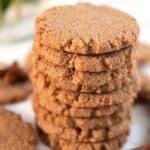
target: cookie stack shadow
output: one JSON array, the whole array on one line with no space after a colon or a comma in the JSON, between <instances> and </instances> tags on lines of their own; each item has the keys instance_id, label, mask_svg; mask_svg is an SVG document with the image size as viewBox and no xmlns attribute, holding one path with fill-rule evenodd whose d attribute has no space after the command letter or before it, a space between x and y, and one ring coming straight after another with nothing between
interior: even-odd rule
<instances>
[{"instance_id":1,"label":"cookie stack shadow","mask_svg":"<svg viewBox=\"0 0 150 150\"><path fill-rule=\"evenodd\" d=\"M128 15L112 8L105 6L96 6L88 4L79 4L75 6L67 6L49 9L36 19L36 31L33 48L33 68L32 79L34 92L33 95L33 108L36 115L37 125L44 138L50 145L52 149L57 150L103 150L107 149L114 150L118 150L126 140L129 131L130 119L130 109L133 101L139 88L138 76L136 71L136 67L134 57L135 50L134 47L138 37L138 27L135 20ZM87 17L86 24L85 23L85 18Z\"/></svg>"}]
</instances>

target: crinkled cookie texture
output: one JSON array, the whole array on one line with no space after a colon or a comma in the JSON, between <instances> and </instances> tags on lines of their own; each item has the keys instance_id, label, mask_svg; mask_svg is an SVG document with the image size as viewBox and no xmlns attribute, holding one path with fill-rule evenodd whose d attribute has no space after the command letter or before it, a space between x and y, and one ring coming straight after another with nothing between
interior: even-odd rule
<instances>
[{"instance_id":1,"label":"crinkled cookie texture","mask_svg":"<svg viewBox=\"0 0 150 150\"><path fill-rule=\"evenodd\" d=\"M47 79L53 84L57 87L63 89L67 90L83 92L90 93L98 93L103 88L100 88L106 84L111 84L112 82L116 82L113 84L111 85L115 86L115 83L118 83L117 85L119 85L119 83L117 82L124 80L124 81L127 80L135 73L134 67L132 63L130 63L122 67L122 68L107 72L96 73L82 72L74 70L53 65L45 65L45 63L41 61L38 62L34 64L34 70L35 74L44 73L48 77ZM48 66L52 67L51 68L50 70Z\"/></svg>"},{"instance_id":2,"label":"crinkled cookie texture","mask_svg":"<svg viewBox=\"0 0 150 150\"><path fill-rule=\"evenodd\" d=\"M91 55L86 56L84 55L74 54L47 48L43 46L42 46L37 42L35 42L33 48L33 57L34 61L44 61L45 64L50 65L48 64L53 64L58 65L62 67L74 69L78 71L96 72L109 71L110 71L121 68L123 66L129 62L131 62L132 59L134 55L133 51L134 51L132 47L125 48L115 52L112 52L105 54L91 56Z\"/></svg>"},{"instance_id":3,"label":"crinkled cookie texture","mask_svg":"<svg viewBox=\"0 0 150 150\"><path fill-rule=\"evenodd\" d=\"M40 128L46 133L48 134L55 135L59 138L62 139L72 142L98 142L112 139L125 133L129 131L129 123L130 121L126 119L122 122L113 126L105 128L90 129L82 128L65 128L61 126L57 126L53 124L50 124L47 120L39 118L37 118L37 123Z\"/></svg>"},{"instance_id":4,"label":"crinkled cookie texture","mask_svg":"<svg viewBox=\"0 0 150 150\"><path fill-rule=\"evenodd\" d=\"M14 113L9 111L2 108L0 108L0 150L36 150L36 148L37 138L35 133L33 129L30 124L24 122L20 117L20 116Z\"/></svg>"},{"instance_id":5,"label":"crinkled cookie texture","mask_svg":"<svg viewBox=\"0 0 150 150\"><path fill-rule=\"evenodd\" d=\"M132 102L133 101L128 99L128 100L120 104L116 105L106 106L94 108L79 108L75 106L70 105L62 103L54 98L53 97L53 96L48 99L45 97L37 95L36 96L34 92L33 99L33 103L35 106L38 102L40 106L41 106L46 110L51 112L56 115L61 115L67 117L80 117L84 118L93 117L102 117L111 115L116 113L117 112L124 112L131 104Z\"/></svg>"},{"instance_id":6,"label":"crinkled cookie texture","mask_svg":"<svg viewBox=\"0 0 150 150\"><path fill-rule=\"evenodd\" d=\"M58 150L112 150L112 149L116 150L120 150L120 149L125 142L127 138L127 133L119 136L111 140L101 142L89 143L82 143L78 142L72 143L68 141L66 141L62 139L58 139L58 137L57 136L53 136L45 133L39 128L38 127L39 134L41 138L42 141L48 145L53 149Z\"/></svg>"},{"instance_id":7,"label":"crinkled cookie texture","mask_svg":"<svg viewBox=\"0 0 150 150\"><path fill-rule=\"evenodd\" d=\"M38 94L42 96L44 98L48 100L54 99L54 101L57 101L61 103L66 104L70 106L81 108L94 108L104 106L108 106L118 104L120 104L128 100L132 101L136 95L136 93L139 89L139 84L136 77L130 80L132 81L127 83L129 84L123 84L120 89L116 89L111 92L108 93L104 92L100 94L95 94L85 93L75 92L68 90L63 90L56 87L48 82L45 77L41 74L36 74L33 79L34 91ZM108 86L105 87L108 88Z\"/></svg>"},{"instance_id":8,"label":"crinkled cookie texture","mask_svg":"<svg viewBox=\"0 0 150 150\"><path fill-rule=\"evenodd\" d=\"M98 6L90 4L76 4L78 5L70 6L56 7L49 9L40 15L36 20L36 40L39 40L41 44L42 44L53 49L61 50L74 53L85 54L98 54L118 50L122 48L127 46L134 45L137 39L139 31L139 28L136 22L136 20L129 15L125 13L110 7L104 5Z\"/></svg>"},{"instance_id":9,"label":"crinkled cookie texture","mask_svg":"<svg viewBox=\"0 0 150 150\"><path fill-rule=\"evenodd\" d=\"M29 96L32 90L31 84L29 80L28 76L20 66L15 62L10 65L2 64L0 66L0 104L10 103L16 101L21 101L28 96Z\"/></svg>"},{"instance_id":10,"label":"crinkled cookie texture","mask_svg":"<svg viewBox=\"0 0 150 150\"><path fill-rule=\"evenodd\" d=\"M91 117L86 118L81 116L82 117L67 117L63 115L57 115L51 111L50 111L46 109L40 105L37 99L33 99L33 107L36 114L37 118L42 120L45 119L45 121L49 122L49 124L53 124L56 126L60 126L66 128L76 128L86 130L101 128L105 128L110 127L117 124L121 123L124 119L130 119L129 110L130 112L130 106L126 104L123 109L115 112L110 115L98 117L97 116Z\"/></svg>"}]
</instances>

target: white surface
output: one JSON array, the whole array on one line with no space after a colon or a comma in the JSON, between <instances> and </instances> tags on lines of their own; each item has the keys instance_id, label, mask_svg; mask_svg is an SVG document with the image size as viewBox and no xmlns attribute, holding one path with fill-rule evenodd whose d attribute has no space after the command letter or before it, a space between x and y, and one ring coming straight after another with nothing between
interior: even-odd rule
<instances>
[{"instance_id":1,"label":"white surface","mask_svg":"<svg viewBox=\"0 0 150 150\"><path fill-rule=\"evenodd\" d=\"M104 0L98 1L100 0L95 0L95 3L106 3L130 13L135 17L136 17L140 25L141 29L140 39L141 39L150 43L150 13L149 7L150 5L150 1L144 0L133 0L135 1L127 0ZM133 117L131 127L131 132L127 142L124 147L123 150L128 150L142 144L150 142L150 135L148 138L148 132L150 129L150 105L138 104L133 107L132 114ZM12 60L17 60L21 62L21 64L24 60L25 55L31 48L32 42L30 41L32 40L17 44L5 45L0 45L0 61L9 62L7 63L14 61ZM27 99L29 100L23 102L9 105L5 106L9 109L20 114L22 114L21 115L25 121L30 122L34 127L34 115L32 111L31 104L31 98ZM57 4L61 2L62 3L67 3L71 1L69 0L53 0L56 2L48 1L46 7L50 6L51 5L55 5L51 3L57 3ZM48 150L48 148L40 143L39 142L38 149L39 150ZM150 69L149 65L144 67L145 72L149 73L150 75ZM72 3L78 2L77 1L77 0L73 0ZM22 30L26 30L25 26ZM17 30L15 34L18 34ZM84 1L86 0L81 0Z\"/></svg>"}]
</instances>

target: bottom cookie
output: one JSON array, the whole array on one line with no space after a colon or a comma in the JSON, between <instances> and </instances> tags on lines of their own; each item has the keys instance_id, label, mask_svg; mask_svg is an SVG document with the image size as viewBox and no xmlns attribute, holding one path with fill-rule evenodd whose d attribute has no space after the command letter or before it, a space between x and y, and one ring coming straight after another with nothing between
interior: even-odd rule
<instances>
[{"instance_id":1,"label":"bottom cookie","mask_svg":"<svg viewBox=\"0 0 150 150\"><path fill-rule=\"evenodd\" d=\"M50 146L52 150L120 150L120 149L126 141L128 133L123 134L111 140L102 142L90 143L73 143L60 139L57 138L59 137L53 137L50 135L46 134L39 128L38 127L39 134L42 141L46 144Z\"/></svg>"}]
</instances>

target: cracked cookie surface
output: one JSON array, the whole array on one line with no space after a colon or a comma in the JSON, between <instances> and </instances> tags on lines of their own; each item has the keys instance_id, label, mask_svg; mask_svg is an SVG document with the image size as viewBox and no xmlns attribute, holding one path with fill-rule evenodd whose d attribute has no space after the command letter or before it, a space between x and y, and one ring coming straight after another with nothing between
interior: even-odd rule
<instances>
[{"instance_id":1,"label":"cracked cookie surface","mask_svg":"<svg viewBox=\"0 0 150 150\"><path fill-rule=\"evenodd\" d=\"M116 52L112 52L107 54L99 55L85 55L73 54L61 51L59 51L51 49L50 50L45 47L38 46L38 41L37 44L33 44L36 46L33 46L33 59L35 59L37 61L44 60L44 63L47 64L53 64L61 66L61 67L74 69L78 71L96 72L109 71L114 70L120 68L129 62L131 62L131 60L134 54L133 55L133 51L134 51L132 47L130 47L120 50Z\"/></svg>"},{"instance_id":2,"label":"cracked cookie surface","mask_svg":"<svg viewBox=\"0 0 150 150\"><path fill-rule=\"evenodd\" d=\"M71 143L71 142L60 139L59 140L57 136L52 136L45 133L39 128L38 127L39 134L43 142L50 146L52 148L58 150L86 150L84 149L93 150L110 150L114 149L116 150L120 150L120 149L125 142L127 138L127 133L119 136L111 140L101 142L91 143L84 143L79 142Z\"/></svg>"},{"instance_id":3,"label":"cracked cookie surface","mask_svg":"<svg viewBox=\"0 0 150 150\"><path fill-rule=\"evenodd\" d=\"M34 94L32 98L33 99L33 103L34 105L38 104L46 110L51 112L56 115L61 115L67 117L76 117L76 118L80 117L84 118L93 117L102 117L111 115L119 111L120 112L124 111L124 110L132 104L132 100L129 100L117 105L106 106L94 108L80 108L76 107L66 104L64 104L58 101L52 97L50 98L52 99L47 99L46 97L42 97Z\"/></svg>"},{"instance_id":4,"label":"cracked cookie surface","mask_svg":"<svg viewBox=\"0 0 150 150\"><path fill-rule=\"evenodd\" d=\"M46 123L52 124L56 126L60 126L63 128L74 128L82 130L88 130L92 129L105 128L110 127L117 124L121 123L124 119L130 119L130 117L129 112L131 107L127 105L123 108L125 109L115 112L109 116L97 117L90 117L86 118L82 117L66 117L62 115L57 115L55 114L51 111L46 110L44 107L40 106L40 105L37 101L33 100L33 107L36 114L37 119L40 120L44 120L48 122Z\"/></svg>"},{"instance_id":5,"label":"cracked cookie surface","mask_svg":"<svg viewBox=\"0 0 150 150\"><path fill-rule=\"evenodd\" d=\"M98 54L118 50L127 46L134 45L137 40L139 32L139 28L135 19L129 15L113 8L104 5L100 6L89 4L76 4L78 5L72 6L55 7L47 10L39 16L37 17L36 22L36 31L35 40L40 42L42 44L53 49L69 52L81 54Z\"/></svg>"},{"instance_id":6,"label":"cracked cookie surface","mask_svg":"<svg viewBox=\"0 0 150 150\"><path fill-rule=\"evenodd\" d=\"M61 126L57 126L53 124L48 122L47 120L40 118L37 117L37 123L40 128L46 133L48 134L55 135L59 138L62 139L72 142L98 142L106 140L109 140L114 138L129 131L129 122L131 122L127 119L123 119L125 120L120 123L115 125L114 125L110 127L104 128L91 129L84 127L86 128L65 128Z\"/></svg>"},{"instance_id":7,"label":"cracked cookie surface","mask_svg":"<svg viewBox=\"0 0 150 150\"><path fill-rule=\"evenodd\" d=\"M34 75L42 73L47 76L45 79L46 81L51 83L55 85L58 89L59 88L67 90L83 92L88 93L100 93L103 88L103 86L107 86L106 89L112 88L115 86L120 86L121 82L119 81L123 81L126 82L135 73L134 65L132 63L124 66L125 67L108 72L95 73L83 72L78 71L66 68L62 68L58 66L44 64L44 62L40 61L39 62L35 62L34 65L33 77L34 79ZM49 68L50 65L51 69L47 69Z\"/></svg>"},{"instance_id":8,"label":"cracked cookie surface","mask_svg":"<svg viewBox=\"0 0 150 150\"><path fill-rule=\"evenodd\" d=\"M47 80L46 82L46 77L41 74L36 74L33 79L34 91L38 94L45 99L52 99L61 103L64 104L78 108L94 108L104 106L109 106L117 104L120 104L128 100L131 100L131 102L136 95L136 93L139 89L139 86L138 79L134 78L127 84L123 85L125 86L119 89L115 89L114 91L107 93L104 92L100 94L93 94L85 93L75 92L68 90L63 90L56 87L52 84L50 84ZM110 87L106 87L107 89Z\"/></svg>"}]
</instances>

